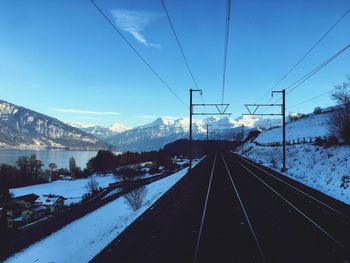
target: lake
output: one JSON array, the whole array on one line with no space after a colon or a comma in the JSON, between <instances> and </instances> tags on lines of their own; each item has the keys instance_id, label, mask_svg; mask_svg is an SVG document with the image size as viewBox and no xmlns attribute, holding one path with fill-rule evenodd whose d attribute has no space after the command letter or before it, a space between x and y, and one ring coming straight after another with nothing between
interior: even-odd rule
<instances>
[{"instance_id":1,"label":"lake","mask_svg":"<svg viewBox=\"0 0 350 263\"><path fill-rule=\"evenodd\" d=\"M53 149L55 150L8 150L0 149L0 163L4 163L14 165L17 160L19 156L29 156L34 153L36 154L37 158L43 162L45 169L47 166L51 162L56 164L58 168L69 168L69 158L74 157L76 161L77 166L82 168L86 168L86 164L92 157L96 156L97 152L95 151L76 151Z\"/></svg>"}]
</instances>

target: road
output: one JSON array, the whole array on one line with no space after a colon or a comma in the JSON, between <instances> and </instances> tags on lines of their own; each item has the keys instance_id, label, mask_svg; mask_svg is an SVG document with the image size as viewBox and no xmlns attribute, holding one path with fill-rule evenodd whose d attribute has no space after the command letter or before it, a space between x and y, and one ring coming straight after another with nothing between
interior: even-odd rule
<instances>
[{"instance_id":1,"label":"road","mask_svg":"<svg viewBox=\"0 0 350 263\"><path fill-rule=\"evenodd\" d=\"M228 152L217 152L209 155L178 183L149 210L120 235L95 258L93 262L350 262L350 210L348 206L266 168Z\"/></svg>"}]
</instances>

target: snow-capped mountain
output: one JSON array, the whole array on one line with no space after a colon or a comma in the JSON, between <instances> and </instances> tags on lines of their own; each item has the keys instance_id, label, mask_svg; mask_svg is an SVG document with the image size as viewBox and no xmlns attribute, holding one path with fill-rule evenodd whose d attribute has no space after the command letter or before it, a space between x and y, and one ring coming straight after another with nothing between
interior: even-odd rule
<instances>
[{"instance_id":1,"label":"snow-capped mountain","mask_svg":"<svg viewBox=\"0 0 350 263\"><path fill-rule=\"evenodd\" d=\"M112 136L124 131L128 130L127 126L122 123L116 123L110 126L111 127L106 127L90 124L86 124L78 122L72 122L67 124L73 127L78 128L83 131L93 135L98 138L104 140Z\"/></svg>"},{"instance_id":2,"label":"snow-capped mountain","mask_svg":"<svg viewBox=\"0 0 350 263\"><path fill-rule=\"evenodd\" d=\"M116 124L112 124L109 128L109 130L110 130L115 133L118 133L123 132L129 129L125 124L121 123L114 123Z\"/></svg>"},{"instance_id":3,"label":"snow-capped mountain","mask_svg":"<svg viewBox=\"0 0 350 263\"><path fill-rule=\"evenodd\" d=\"M66 148L64 149L86 150L91 150L106 149L111 148L106 143L89 134L82 131L80 129L74 128L56 119L22 107L0 100L0 148L23 149Z\"/></svg>"},{"instance_id":4,"label":"snow-capped mountain","mask_svg":"<svg viewBox=\"0 0 350 263\"><path fill-rule=\"evenodd\" d=\"M181 138L188 138L189 128L189 118L180 118L176 119L164 118L158 118L152 122L111 136L106 138L107 142L115 146L122 151L142 151L157 150L166 144ZM230 139L234 138L241 133L241 128L242 124L245 125L247 132L252 129L259 128L270 128L268 127L279 125L280 120L272 119L263 119L255 117L248 117L236 119L226 117L224 118L211 117L203 120L198 119L193 121L193 134L195 139L206 139L207 125L209 125L209 133L213 131L222 138L226 139Z\"/></svg>"}]
</instances>

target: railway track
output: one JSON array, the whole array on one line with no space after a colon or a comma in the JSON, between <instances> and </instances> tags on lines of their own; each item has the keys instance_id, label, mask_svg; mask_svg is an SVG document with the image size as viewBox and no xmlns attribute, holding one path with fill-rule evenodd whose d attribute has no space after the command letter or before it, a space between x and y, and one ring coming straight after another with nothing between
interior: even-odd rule
<instances>
[{"instance_id":1,"label":"railway track","mask_svg":"<svg viewBox=\"0 0 350 263\"><path fill-rule=\"evenodd\" d=\"M210 262L349 262L350 227L349 207L341 205L329 198L257 164L228 152L220 151L209 155L152 208L133 224L95 258L94 262L190 262L195 263Z\"/></svg>"},{"instance_id":2,"label":"railway track","mask_svg":"<svg viewBox=\"0 0 350 263\"><path fill-rule=\"evenodd\" d=\"M221 152L217 152L214 157L203 211L194 254L193 263L202 262L218 261L233 262L266 262L265 257L244 205L224 157ZM218 210L224 210L225 216L225 220L221 219L218 223L217 216L221 212Z\"/></svg>"}]
</instances>

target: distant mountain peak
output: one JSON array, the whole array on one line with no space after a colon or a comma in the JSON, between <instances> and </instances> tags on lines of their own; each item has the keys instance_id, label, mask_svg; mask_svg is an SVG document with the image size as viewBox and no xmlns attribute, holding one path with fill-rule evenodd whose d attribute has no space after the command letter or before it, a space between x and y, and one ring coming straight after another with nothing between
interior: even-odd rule
<instances>
[{"instance_id":1,"label":"distant mountain peak","mask_svg":"<svg viewBox=\"0 0 350 263\"><path fill-rule=\"evenodd\" d=\"M116 123L112 124L109 128L112 132L117 132L115 133L123 132L127 130L129 130L129 129L125 124L121 123Z\"/></svg>"},{"instance_id":2,"label":"distant mountain peak","mask_svg":"<svg viewBox=\"0 0 350 263\"><path fill-rule=\"evenodd\" d=\"M37 112L5 101L0 101L0 148L21 149L35 149L56 148L60 148L80 150L91 150L106 149L111 148L106 143L98 139L92 135L62 122L57 119Z\"/></svg>"}]
</instances>

